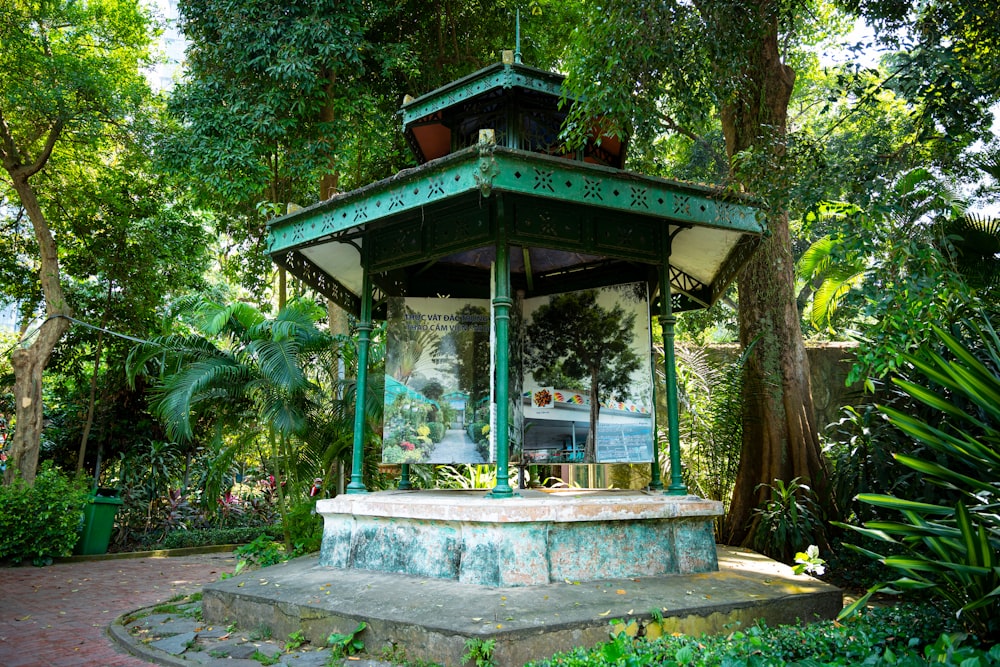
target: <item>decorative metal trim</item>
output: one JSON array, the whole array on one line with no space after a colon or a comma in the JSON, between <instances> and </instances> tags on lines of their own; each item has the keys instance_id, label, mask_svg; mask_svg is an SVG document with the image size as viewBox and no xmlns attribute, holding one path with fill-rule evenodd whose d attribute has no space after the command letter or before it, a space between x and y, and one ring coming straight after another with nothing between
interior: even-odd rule
<instances>
[{"instance_id":1,"label":"decorative metal trim","mask_svg":"<svg viewBox=\"0 0 1000 667\"><path fill-rule=\"evenodd\" d=\"M724 293L731 283L735 281L741 271L762 241L762 236L743 236L733 248L717 273L711 289L711 298L713 302Z\"/></svg>"},{"instance_id":2,"label":"decorative metal trim","mask_svg":"<svg viewBox=\"0 0 1000 667\"><path fill-rule=\"evenodd\" d=\"M670 264L669 269L670 282L672 290L685 295L691 300L700 304L699 307L707 307L711 305L712 301L713 291L710 286L697 279L674 266Z\"/></svg>"},{"instance_id":3,"label":"decorative metal trim","mask_svg":"<svg viewBox=\"0 0 1000 667\"><path fill-rule=\"evenodd\" d=\"M412 100L401 109L404 128L408 128L412 124L443 109L458 105L493 89L519 87L547 94L558 98L562 96L562 84L564 76L514 63L509 65L497 63Z\"/></svg>"},{"instance_id":4,"label":"decorative metal trim","mask_svg":"<svg viewBox=\"0 0 1000 667\"><path fill-rule=\"evenodd\" d=\"M763 233L764 228L758 217L760 210L754 200L707 187L634 174L629 172L496 146L484 158L477 147L472 147L399 174L393 177L276 219L270 225L270 251L278 252L309 244L319 237L363 223L369 225L380 222L390 215L388 202L393 201L391 216L419 210L465 194L483 194L482 189L539 198L554 202L585 203L595 208L683 224L733 230L755 235ZM381 208L385 213L372 213Z\"/></svg>"}]
</instances>

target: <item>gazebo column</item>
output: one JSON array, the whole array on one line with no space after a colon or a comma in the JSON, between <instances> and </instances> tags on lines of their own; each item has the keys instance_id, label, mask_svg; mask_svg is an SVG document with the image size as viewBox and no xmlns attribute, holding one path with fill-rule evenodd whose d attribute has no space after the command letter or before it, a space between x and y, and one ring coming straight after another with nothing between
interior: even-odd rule
<instances>
[{"instance_id":1,"label":"gazebo column","mask_svg":"<svg viewBox=\"0 0 1000 667\"><path fill-rule=\"evenodd\" d=\"M401 473L397 488L400 490L412 490L412 484L410 478L410 464L403 463L401 466Z\"/></svg>"},{"instance_id":2,"label":"gazebo column","mask_svg":"<svg viewBox=\"0 0 1000 667\"><path fill-rule=\"evenodd\" d=\"M659 275L660 285L660 313L658 318L663 332L664 346L665 394L667 410L667 420L670 464L670 483L665 493L669 495L687 495L687 488L682 479L679 431L679 418L674 344L676 319L672 312L670 274L671 236L664 234L664 251ZM658 460L654 460L657 468Z\"/></svg>"},{"instance_id":3,"label":"gazebo column","mask_svg":"<svg viewBox=\"0 0 1000 667\"><path fill-rule=\"evenodd\" d=\"M349 494L368 493L363 481L364 438L367 391L368 361L372 323L372 283L365 250L363 250L363 273L360 318L358 324L359 339L358 346L358 362L354 424L352 470L351 480L345 491Z\"/></svg>"},{"instance_id":4,"label":"gazebo column","mask_svg":"<svg viewBox=\"0 0 1000 667\"><path fill-rule=\"evenodd\" d=\"M650 490L661 491L665 488L662 481L659 454L659 440L654 428L652 447L651 478L649 486ZM655 367L655 349L650 349L650 360L654 362L651 364L653 395L653 409L654 423L656 418L656 409L655 407L658 403L657 396L660 391L657 387Z\"/></svg>"},{"instance_id":5,"label":"gazebo column","mask_svg":"<svg viewBox=\"0 0 1000 667\"><path fill-rule=\"evenodd\" d=\"M493 498L512 498L515 494L509 483L509 334L510 309L513 303L511 296L509 261L509 250L502 197L496 197L494 207L495 220L498 231L494 272L495 291L492 299L495 335L495 379L496 427L494 435L497 450L496 459L497 470L495 487L487 494Z\"/></svg>"}]
</instances>

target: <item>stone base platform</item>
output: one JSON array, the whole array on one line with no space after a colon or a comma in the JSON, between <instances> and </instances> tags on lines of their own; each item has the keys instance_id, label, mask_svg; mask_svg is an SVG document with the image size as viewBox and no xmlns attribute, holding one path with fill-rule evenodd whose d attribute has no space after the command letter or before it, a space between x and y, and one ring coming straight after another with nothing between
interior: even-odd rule
<instances>
[{"instance_id":1,"label":"stone base platform","mask_svg":"<svg viewBox=\"0 0 1000 667\"><path fill-rule=\"evenodd\" d=\"M608 638L613 619L650 625L654 611L663 616L662 631L696 635L745 628L760 618L773 625L833 618L843 606L839 589L807 576L793 574L789 568L750 551L718 548L718 572L611 579L588 582L573 580L531 586L499 587L462 583L454 580L323 566L314 555L206 585L202 605L205 622L223 626L231 621L246 629L268 628L272 636L283 639L296 630L318 645L331 633L351 633L362 620L368 625L361 635L368 653L377 658L385 648L394 647L410 661L423 660L447 666L462 665L468 639L495 640L494 661L500 667L518 666L579 646L591 646Z\"/></svg>"},{"instance_id":2,"label":"stone base platform","mask_svg":"<svg viewBox=\"0 0 1000 667\"><path fill-rule=\"evenodd\" d=\"M723 511L721 503L690 496L679 497L638 491L569 489L557 491L524 490L514 499L492 499L482 490L396 491L341 496L317 502L317 512L325 518L320 566L388 572L496 587L535 586L570 580L581 581L713 572L718 568L712 523Z\"/></svg>"}]
</instances>

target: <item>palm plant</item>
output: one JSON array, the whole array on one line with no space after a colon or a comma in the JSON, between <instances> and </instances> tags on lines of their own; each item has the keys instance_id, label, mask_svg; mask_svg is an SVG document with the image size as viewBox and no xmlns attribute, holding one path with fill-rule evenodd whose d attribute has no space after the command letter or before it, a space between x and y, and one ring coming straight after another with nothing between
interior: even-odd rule
<instances>
[{"instance_id":1,"label":"palm plant","mask_svg":"<svg viewBox=\"0 0 1000 667\"><path fill-rule=\"evenodd\" d=\"M309 301L292 301L271 320L250 305L240 302L224 305L205 300L196 304L194 321L197 334L165 336L136 347L129 356L126 372L133 383L138 374L145 373L159 377L151 396L151 408L164 422L169 436L180 443L196 437L195 428L210 433L249 433L264 437L279 481L283 473L294 490L293 441L305 438L310 426L309 415L315 413L314 392L316 385L306 373L311 361L331 348L333 339L315 325L324 312ZM287 545L291 548L284 483L275 484ZM244 444L248 441L238 438L234 442Z\"/></svg>"},{"instance_id":2,"label":"palm plant","mask_svg":"<svg viewBox=\"0 0 1000 667\"><path fill-rule=\"evenodd\" d=\"M895 455L899 462L923 475L926 481L953 492L953 504L919 502L885 494L859 494L860 501L900 512L901 521L868 521L863 527L845 526L867 537L893 545L901 554L886 556L856 546L852 548L901 572L900 579L875 586L842 613L844 617L864 605L876 590L925 590L944 599L967 627L982 638L995 641L1000 635L1000 446L1000 338L986 317L984 324L964 323L972 339L965 342L938 327L932 327L941 350L924 349L922 354L905 357L925 382L893 379L912 398L938 411L939 416L932 424L892 408L880 407L891 423L928 448L937 458Z\"/></svg>"}]
</instances>

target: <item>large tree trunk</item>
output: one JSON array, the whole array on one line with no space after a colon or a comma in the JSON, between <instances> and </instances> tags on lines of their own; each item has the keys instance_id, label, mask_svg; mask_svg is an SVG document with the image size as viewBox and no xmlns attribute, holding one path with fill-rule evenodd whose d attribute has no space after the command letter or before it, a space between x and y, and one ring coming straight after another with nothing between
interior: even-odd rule
<instances>
[{"instance_id":1,"label":"large tree trunk","mask_svg":"<svg viewBox=\"0 0 1000 667\"><path fill-rule=\"evenodd\" d=\"M17 470L28 484L33 483L37 468L43 422L42 375L55 346L71 323L64 316L69 316L70 312L61 287L56 244L33 190L24 175L12 174L13 185L32 223L39 249L40 261L39 276L46 304L47 317L30 346L15 350L11 359L15 377L14 389L16 422L11 447L11 464L5 472L4 483L9 484Z\"/></svg>"},{"instance_id":2,"label":"large tree trunk","mask_svg":"<svg viewBox=\"0 0 1000 667\"><path fill-rule=\"evenodd\" d=\"M591 369L590 388L589 425L587 439L585 444L583 461L590 464L597 462L596 449L597 430L600 414L599 385L598 375L600 369Z\"/></svg>"},{"instance_id":3,"label":"large tree trunk","mask_svg":"<svg viewBox=\"0 0 1000 667\"><path fill-rule=\"evenodd\" d=\"M738 315L741 347L755 346L747 361L743 397L743 440L739 471L722 538L729 544L747 544L753 535L753 510L767 498L766 485L777 479L788 481L798 476L806 484L824 484L825 464L816 431L807 360L794 293L794 268L787 212L778 209L769 215L770 234L739 277ZM723 129L730 158L747 149L769 150L777 160L783 155L788 106L795 78L794 72L780 61L776 9L770 0L761 0L754 5L760 37L746 54L749 62L737 97L722 109Z\"/></svg>"}]
</instances>

